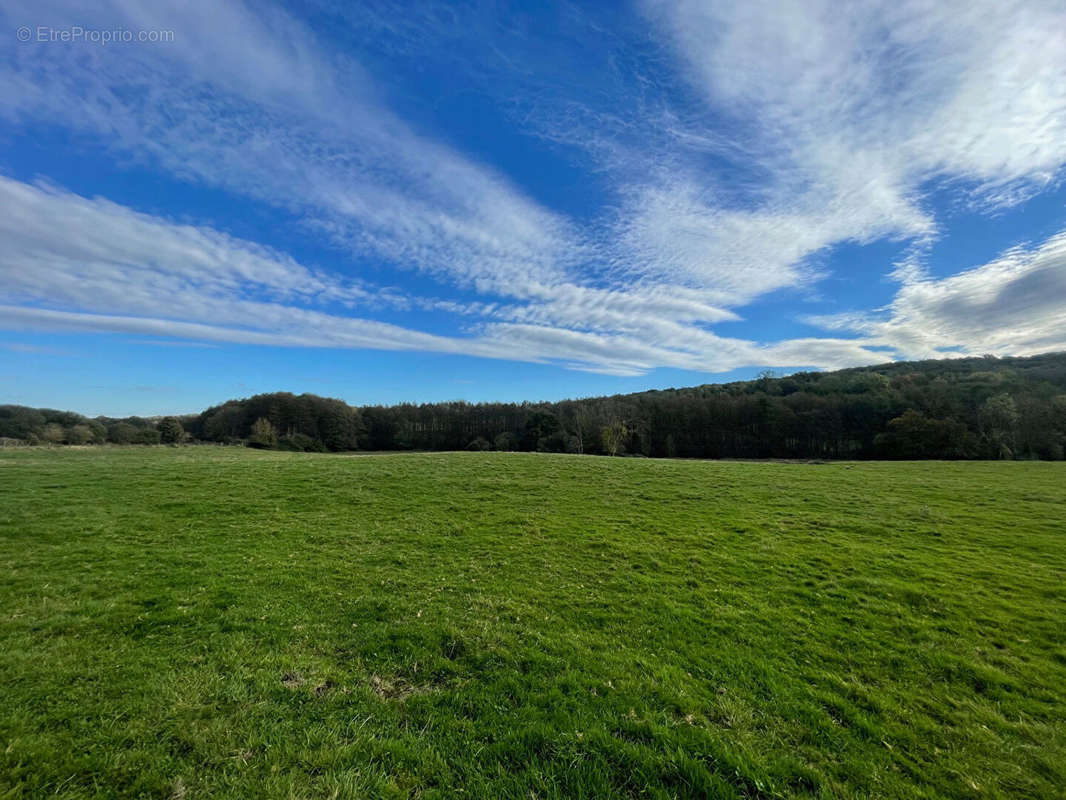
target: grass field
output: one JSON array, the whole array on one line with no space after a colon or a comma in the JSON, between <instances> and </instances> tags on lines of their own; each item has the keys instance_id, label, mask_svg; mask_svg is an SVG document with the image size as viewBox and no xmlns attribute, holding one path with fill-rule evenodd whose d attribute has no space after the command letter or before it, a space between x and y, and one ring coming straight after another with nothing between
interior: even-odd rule
<instances>
[{"instance_id":1,"label":"grass field","mask_svg":"<svg viewBox=\"0 0 1066 800\"><path fill-rule=\"evenodd\" d=\"M1063 797L1066 773L1066 463L715 463L514 454L313 455L192 447L0 451L0 798L709 797Z\"/></svg>"}]
</instances>

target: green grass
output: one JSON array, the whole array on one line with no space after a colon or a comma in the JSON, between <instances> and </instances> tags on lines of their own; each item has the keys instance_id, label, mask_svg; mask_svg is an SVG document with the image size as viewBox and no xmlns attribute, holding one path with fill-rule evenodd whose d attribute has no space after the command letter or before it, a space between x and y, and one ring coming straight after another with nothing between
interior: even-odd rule
<instances>
[{"instance_id":1,"label":"green grass","mask_svg":"<svg viewBox=\"0 0 1066 800\"><path fill-rule=\"evenodd\" d=\"M1066 465L1050 463L914 463L810 464L693 462L513 454L308 455L206 448L9 450L0 457L0 798L709 797L1062 797L1066 772Z\"/></svg>"}]
</instances>

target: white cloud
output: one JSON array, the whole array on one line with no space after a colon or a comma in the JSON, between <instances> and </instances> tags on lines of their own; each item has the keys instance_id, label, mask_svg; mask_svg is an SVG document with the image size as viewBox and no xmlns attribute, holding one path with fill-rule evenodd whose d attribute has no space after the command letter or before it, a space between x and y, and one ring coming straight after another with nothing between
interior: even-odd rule
<instances>
[{"instance_id":1,"label":"white cloud","mask_svg":"<svg viewBox=\"0 0 1066 800\"><path fill-rule=\"evenodd\" d=\"M406 298L310 270L283 253L208 228L174 223L135 211L102 198L88 199L48 186L32 186L0 176L0 204L11 212L0 216L0 236L6 244L0 256L0 318L10 325L136 333L255 344L462 351L461 342L377 321L332 313L329 309L365 305L405 305Z\"/></svg>"},{"instance_id":2,"label":"white cloud","mask_svg":"<svg viewBox=\"0 0 1066 800\"><path fill-rule=\"evenodd\" d=\"M403 307L407 299L396 293L306 268L275 250L207 228L173 223L133 211L102 198L87 199L45 184L33 186L0 176L0 203L6 210L0 218L0 235L6 243L0 257L1 293L11 301L46 302L72 308L138 311L142 306L153 312L160 296L170 295L179 304L182 297L197 297L201 302L228 301L253 295L268 301L297 301L316 304L337 303L345 305L376 303ZM192 308L182 311L187 314L211 313Z\"/></svg>"},{"instance_id":3,"label":"white cloud","mask_svg":"<svg viewBox=\"0 0 1066 800\"><path fill-rule=\"evenodd\" d=\"M698 0L647 0L639 4L645 20L634 23L617 7L604 14L570 6L559 12L550 38L514 15L487 16L484 8L450 7L447 15L387 2L343 11L367 37L402 51L402 58L429 57L513 109L516 125L587 158L575 159L591 180L607 186L616 199L584 237L608 266L614 285L638 280L705 291L715 305L741 307L776 289L810 285L823 276L814 257L839 243L867 244L885 238L919 245L939 235L942 225L926 197L931 185L945 186L986 211L1019 202L1056 182L1066 158L1066 14L1059 0L952 2L871 0L842 4L828 0L753 0L744 4Z\"/></svg>"},{"instance_id":4,"label":"white cloud","mask_svg":"<svg viewBox=\"0 0 1066 800\"><path fill-rule=\"evenodd\" d=\"M297 20L278 10L260 9L254 14L238 2L102 3L75 11L67 4L46 1L8 16L10 24L69 26L74 16L82 26L175 29L174 42L141 46L58 46L47 43L16 44L0 73L0 113L17 122L42 119L99 137L118 153L163 167L181 178L212 185L288 210L317 231L324 232L359 258L384 257L395 267L417 269L482 290L519 297L527 281L553 282L576 264L583 245L567 221L531 202L500 175L419 134L387 109L358 65L335 55Z\"/></svg>"},{"instance_id":5,"label":"white cloud","mask_svg":"<svg viewBox=\"0 0 1066 800\"><path fill-rule=\"evenodd\" d=\"M903 283L893 302L882 313L856 313L813 320L827 328L860 332L869 342L891 347L907 358L942 357L948 347L964 354L1026 355L1066 349L1066 230L1035 247L1015 247L991 262L946 278L934 279L915 274L903 275Z\"/></svg>"},{"instance_id":6,"label":"white cloud","mask_svg":"<svg viewBox=\"0 0 1066 800\"><path fill-rule=\"evenodd\" d=\"M725 319L732 315L711 306L697 293L681 289L668 292L659 287L629 293L572 286L540 288L542 302L531 306L487 307L474 310L504 320L481 324L471 336L441 336L335 311L390 297L371 287L342 282L305 267L283 253L203 227L176 223L135 211L102 198L87 199L51 186L34 186L0 177L0 202L13 213L0 217L0 236L7 246L0 253L0 324L10 328L107 332L271 346L419 350L513 360L558 363L574 368L632 376L662 365L716 371L758 362L786 351L733 339L723 339L693 324L705 318ZM872 356L853 341L829 346L826 363L841 364ZM790 354L780 365L806 365L799 352ZM579 326L599 330L571 330Z\"/></svg>"},{"instance_id":7,"label":"white cloud","mask_svg":"<svg viewBox=\"0 0 1066 800\"><path fill-rule=\"evenodd\" d=\"M921 241L936 234L937 224L923 204L922 191L928 181L950 179L988 205L1016 202L1054 181L1066 162L1066 14L1060 2L935 2L920 0L836 4L830 0L757 0L741 3L648 2L647 12L672 39L688 79L711 109L734 115L752 139L748 147L749 166L765 175L763 199L742 210L722 208L711 200L697 200L701 187L690 188L690 176L669 172L663 186L648 186L626 230L639 248L668 254L662 243L682 228L681 243L696 242L701 246L674 250L680 267L691 274L733 263L748 277L764 270L785 285L798 279L804 258L840 241L865 243L889 236ZM664 193L682 208L663 215L658 197ZM774 279L765 279L754 287L774 286Z\"/></svg>"}]
</instances>

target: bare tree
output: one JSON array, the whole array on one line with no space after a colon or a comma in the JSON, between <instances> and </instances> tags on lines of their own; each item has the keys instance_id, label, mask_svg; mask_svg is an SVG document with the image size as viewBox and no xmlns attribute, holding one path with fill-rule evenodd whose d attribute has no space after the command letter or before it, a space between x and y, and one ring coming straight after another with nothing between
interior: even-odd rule
<instances>
[{"instance_id":1,"label":"bare tree","mask_svg":"<svg viewBox=\"0 0 1066 800\"><path fill-rule=\"evenodd\" d=\"M259 417L252 426L249 444L263 448L269 448L274 447L277 443L277 434L273 425L270 420L264 417Z\"/></svg>"},{"instance_id":2,"label":"bare tree","mask_svg":"<svg viewBox=\"0 0 1066 800\"><path fill-rule=\"evenodd\" d=\"M615 419L602 429L602 436L604 448L608 455L613 456L617 455L622 448L629 432L624 420Z\"/></svg>"}]
</instances>

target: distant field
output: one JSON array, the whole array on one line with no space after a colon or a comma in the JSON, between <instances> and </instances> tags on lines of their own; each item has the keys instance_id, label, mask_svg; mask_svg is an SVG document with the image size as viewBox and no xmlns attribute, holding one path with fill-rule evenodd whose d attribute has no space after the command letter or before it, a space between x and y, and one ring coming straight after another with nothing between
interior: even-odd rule
<instances>
[{"instance_id":1,"label":"distant field","mask_svg":"<svg viewBox=\"0 0 1066 800\"><path fill-rule=\"evenodd\" d=\"M308 455L208 447L6 451L0 460L0 798L335 798L380 797L564 798L623 797L1063 797L1066 772L1066 463L912 463L810 464L695 462L515 454Z\"/></svg>"}]
</instances>

